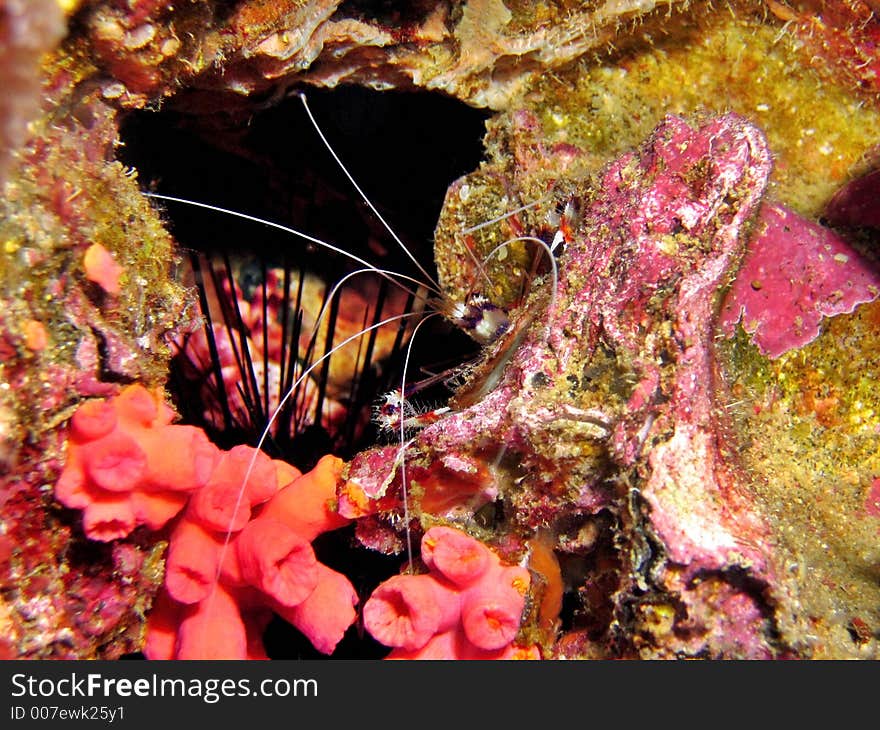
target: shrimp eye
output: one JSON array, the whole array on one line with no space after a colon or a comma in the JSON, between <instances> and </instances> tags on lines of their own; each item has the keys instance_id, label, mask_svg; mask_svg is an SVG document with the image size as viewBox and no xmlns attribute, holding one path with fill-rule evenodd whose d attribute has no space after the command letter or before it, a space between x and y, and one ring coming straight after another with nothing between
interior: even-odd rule
<instances>
[{"instance_id":1,"label":"shrimp eye","mask_svg":"<svg viewBox=\"0 0 880 730\"><path fill-rule=\"evenodd\" d=\"M484 295L477 293L472 293L461 303L454 308L452 315L453 322L463 329L482 345L490 344L503 335L510 327L509 319L506 311L494 304Z\"/></svg>"}]
</instances>

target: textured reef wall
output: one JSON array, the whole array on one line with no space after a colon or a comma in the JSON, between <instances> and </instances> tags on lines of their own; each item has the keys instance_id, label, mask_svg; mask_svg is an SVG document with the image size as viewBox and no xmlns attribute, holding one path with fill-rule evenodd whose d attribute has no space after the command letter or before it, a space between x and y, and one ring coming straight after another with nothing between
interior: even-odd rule
<instances>
[{"instance_id":1,"label":"textured reef wall","mask_svg":"<svg viewBox=\"0 0 880 730\"><path fill-rule=\"evenodd\" d=\"M867 2L615 2L419 1L399 10L370 3L128 0L0 0L0 72L10 90L0 105L3 138L0 270L0 651L5 657L113 657L142 650L151 657L266 656L261 637L275 614L324 654L332 653L357 619L394 657L523 658L877 658L880 647L880 387L876 187L880 18ZM222 296L222 286L201 301L181 252L118 153L120 123L133 111L175 109L194 129L238 128L294 90L343 84L446 94L495 113L487 124L484 163L450 187L436 231L434 254L448 314L470 300L470 329L502 310L478 360L459 368L449 402L426 417L400 404L400 417L422 422L405 443L365 448L348 463L327 457L307 474L242 445L224 452L193 426L176 424L168 389L172 342L197 329ZM230 285L250 319L238 323L265 352L295 318L263 304ZM209 338L207 369L246 381L227 344ZM358 554L384 554L404 575L365 578ZM341 318L369 324L360 298L343 307ZM346 550L327 558L327 537L349 529Z\"/></svg>"}]
</instances>

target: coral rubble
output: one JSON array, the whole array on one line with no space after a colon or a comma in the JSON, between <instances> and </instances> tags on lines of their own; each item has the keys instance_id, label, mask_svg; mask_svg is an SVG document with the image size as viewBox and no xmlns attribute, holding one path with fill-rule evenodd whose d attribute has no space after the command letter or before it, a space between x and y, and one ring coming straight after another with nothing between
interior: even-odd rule
<instances>
[{"instance_id":1,"label":"coral rubble","mask_svg":"<svg viewBox=\"0 0 880 730\"><path fill-rule=\"evenodd\" d=\"M500 109L545 71L561 67L611 41L620 26L682 4L673 0L604 3L597 8L567 1L535 7L528 3L506 4L500 0L416 2L403 9L346 8L337 0L305 4L288 0L276 3L242 2L226 13L223 2L207 0L180 5L166 2L137 3L134 8L101 1L85 12L86 35L94 61L118 82L113 94L127 104L141 104L146 98L170 94L179 78L198 90L226 91L242 96L266 92L293 75L315 86L333 87L345 83L356 83L380 89L414 87L445 92L477 105Z\"/></svg>"}]
</instances>

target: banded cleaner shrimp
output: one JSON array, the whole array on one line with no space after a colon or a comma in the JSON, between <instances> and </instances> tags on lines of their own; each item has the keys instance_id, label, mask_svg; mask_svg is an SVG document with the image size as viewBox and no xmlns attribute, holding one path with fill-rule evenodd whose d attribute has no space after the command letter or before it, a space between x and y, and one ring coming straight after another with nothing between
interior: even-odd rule
<instances>
[{"instance_id":1,"label":"banded cleaner shrimp","mask_svg":"<svg viewBox=\"0 0 880 730\"><path fill-rule=\"evenodd\" d=\"M243 400L249 401L248 415L256 422L265 423L270 410L272 414L258 441L258 446L270 445L272 440L270 436L272 426L276 424L285 404L291 401L290 397L303 379L323 365L326 374L326 364L336 352L365 333L375 333L378 328L405 318L420 316L420 311L409 312L388 317L381 316L381 303L376 307L373 324L367 327L368 317L364 317L363 332L356 332L349 336L333 340L331 336L327 338L323 354L312 345L306 365L294 375L294 368L292 364L288 366L286 385L283 377L279 379L287 393L273 404L265 394L261 405L259 393L260 379L265 385L267 367L265 362L261 373L247 354L249 348L240 332L246 328L247 312L244 316L238 303L241 293L234 290L232 268L228 255L224 257L225 291L220 291L224 286L211 266L203 263L203 257L193 256L193 268L202 278L199 288L202 293L203 307L207 313L212 308L204 304L211 288L214 299L220 299L223 294L231 298L237 311L233 311L231 316L225 315L225 324L234 350L238 339L238 351L235 355L235 365L242 374L240 389ZM476 339L484 344L491 343L503 334L507 328L505 315L487 299L476 293L468 301L454 305L445 305L445 315L470 328ZM410 305L417 295L413 287L420 286L430 290L436 299L440 299L438 288L430 279L428 272L409 254L414 266L422 270L419 277L400 275L370 264L358 255L339 251L338 247L328 244L309 234L295 234L321 251L329 251L348 257L364 269L368 269L385 282L395 278L409 288ZM411 407L409 403L409 389L404 385L408 379L407 368L412 356L411 350L412 344L417 338L413 337L407 347L402 372L396 392L400 394L400 404L397 420L399 431L392 425L386 429L400 439L400 451L402 456L404 441L409 424L404 416ZM334 296L348 281L365 274L363 270L354 270L342 277L328 294L323 297L316 325L322 320L330 322L330 332L338 312L338 307L334 312ZM267 267L263 262L261 283L251 287L257 291L258 305L254 308L262 310L262 322L267 321ZM301 278L296 296L290 292L289 283L284 284L282 297L285 301L284 311L291 304L300 305L303 283ZM202 208L212 208L225 214L232 212L238 219L244 218L254 222L259 218L219 207L202 204ZM418 415L412 420L440 417L445 409L435 409ZM168 205L184 202L175 196L164 196L160 193L152 196L160 201L164 197ZM407 498L406 476L403 468L401 475L404 480L401 491L405 503ZM403 249L403 244L391 228L382 221L386 229ZM495 247L488 258L495 256L505 248L506 243ZM215 363L218 349L216 339L211 346ZM381 221L381 215L368 200L367 204L373 211ZM321 382L321 394L326 393L326 376ZM284 280L291 278L291 270L284 268ZM533 239L538 246L546 248L547 244L539 239ZM407 507L404 503L404 523L408 525ZM301 316L294 322L294 326L302 326L303 321ZM407 550L411 566L412 548L408 544ZM398 343L395 349L399 349L402 330L398 330ZM431 320L425 319L418 324L414 330ZM264 328L262 352L266 352ZM474 253L470 254L479 268L479 262ZM278 229L284 228L276 224L267 224ZM356 189L360 192L356 182L350 180ZM259 335L253 338L259 344ZM239 332L234 333L237 324ZM427 380L439 380L439 378L430 378ZM528 240L523 236L519 240ZM319 407L315 413L321 413ZM392 423L395 417L392 412ZM331 152L335 154L328 143ZM493 224L499 221L489 221ZM229 412L227 407L226 418Z\"/></svg>"}]
</instances>

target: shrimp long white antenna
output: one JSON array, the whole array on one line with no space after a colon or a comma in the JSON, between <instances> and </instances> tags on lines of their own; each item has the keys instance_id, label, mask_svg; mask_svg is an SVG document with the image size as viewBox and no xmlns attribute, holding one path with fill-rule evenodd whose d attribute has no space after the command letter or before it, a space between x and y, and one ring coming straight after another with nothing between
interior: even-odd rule
<instances>
[{"instance_id":1,"label":"shrimp long white antenna","mask_svg":"<svg viewBox=\"0 0 880 730\"><path fill-rule=\"evenodd\" d=\"M257 459L265 442L269 435L279 414L300 385L311 373L317 367L344 346L371 331L396 321L420 314L417 312L407 312L402 314L394 315L352 334L312 363L299 375L288 389L268 420L255 447L244 476L242 485L238 492L231 514L235 515L241 507L247 485L255 467ZM212 596L215 587L219 584L223 564L233 533L227 529L222 545L212 587Z\"/></svg>"},{"instance_id":2,"label":"shrimp long white antenna","mask_svg":"<svg viewBox=\"0 0 880 730\"><path fill-rule=\"evenodd\" d=\"M391 276L398 275L392 271L373 267L369 267L356 270L347 274L338 280L325 298L316 318L315 328L317 329L330 303L348 279L367 273L382 274L387 274ZM359 334L365 334L370 329L363 329ZM420 322L416 329L421 326L422 322ZM412 312L413 315L419 312ZM414 279L413 281L419 281Z\"/></svg>"},{"instance_id":3,"label":"shrimp long white antenna","mask_svg":"<svg viewBox=\"0 0 880 730\"><path fill-rule=\"evenodd\" d=\"M304 93L298 91L298 96L302 102L308 117L321 140L340 168L367 205L408 258L412 261L417 268L435 288L439 288L435 280L421 264L379 212L350 173L327 139L312 113Z\"/></svg>"},{"instance_id":4,"label":"shrimp long white antenna","mask_svg":"<svg viewBox=\"0 0 880 730\"><path fill-rule=\"evenodd\" d=\"M429 275L427 283L419 279L395 272L379 269L368 261L340 247L289 226L280 223L209 203L168 195L145 191L143 195L150 198L183 204L231 216L264 225L292 235L343 256L387 279L411 294L416 294L399 283L398 278L428 288L432 293L440 295L439 288Z\"/></svg>"},{"instance_id":5,"label":"shrimp long white antenna","mask_svg":"<svg viewBox=\"0 0 880 730\"><path fill-rule=\"evenodd\" d=\"M404 519L409 573L413 574L413 557L411 531L409 525L410 519L405 454L406 445L405 438L405 420L402 412L399 426L400 442L401 484L401 490L404 513ZM406 380L412 349L418 330L427 320L439 313L435 312L422 319L415 327L408 343L402 369L400 396L401 408L405 402Z\"/></svg>"},{"instance_id":6,"label":"shrimp long white antenna","mask_svg":"<svg viewBox=\"0 0 880 730\"><path fill-rule=\"evenodd\" d=\"M487 220L475 225L461 230L461 234L469 234L490 226L514 216L519 213L537 206L548 199L551 196L548 194L536 200L518 207L512 210L506 212L494 218Z\"/></svg>"}]
</instances>

